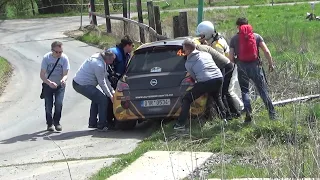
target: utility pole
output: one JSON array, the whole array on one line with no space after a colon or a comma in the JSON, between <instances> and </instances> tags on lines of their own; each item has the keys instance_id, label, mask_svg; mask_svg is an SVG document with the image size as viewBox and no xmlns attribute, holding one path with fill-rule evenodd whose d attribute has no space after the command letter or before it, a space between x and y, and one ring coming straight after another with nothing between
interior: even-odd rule
<instances>
[{"instance_id":1,"label":"utility pole","mask_svg":"<svg viewBox=\"0 0 320 180\"><path fill-rule=\"evenodd\" d=\"M198 24L200 24L201 23L203 18L203 14L204 0L198 0L198 4L199 2L198 7Z\"/></svg>"},{"instance_id":2,"label":"utility pole","mask_svg":"<svg viewBox=\"0 0 320 180\"><path fill-rule=\"evenodd\" d=\"M90 0L91 10L93 12L97 11L96 10L95 7L95 1L94 0ZM95 15L92 15L92 18L94 25L97 25L97 20Z\"/></svg>"},{"instance_id":3,"label":"utility pole","mask_svg":"<svg viewBox=\"0 0 320 180\"><path fill-rule=\"evenodd\" d=\"M131 6L131 2L132 1L128 0L128 17L130 20L131 14L131 9L130 11Z\"/></svg>"},{"instance_id":4,"label":"utility pole","mask_svg":"<svg viewBox=\"0 0 320 180\"><path fill-rule=\"evenodd\" d=\"M110 16L109 4L109 0L104 0L105 15ZM111 33L112 32L111 27L111 20L108 18L106 18L106 25L107 33Z\"/></svg>"},{"instance_id":5,"label":"utility pole","mask_svg":"<svg viewBox=\"0 0 320 180\"><path fill-rule=\"evenodd\" d=\"M83 22L83 0L81 2L81 15L80 26L80 30L84 29L83 28L82 24Z\"/></svg>"}]
</instances>

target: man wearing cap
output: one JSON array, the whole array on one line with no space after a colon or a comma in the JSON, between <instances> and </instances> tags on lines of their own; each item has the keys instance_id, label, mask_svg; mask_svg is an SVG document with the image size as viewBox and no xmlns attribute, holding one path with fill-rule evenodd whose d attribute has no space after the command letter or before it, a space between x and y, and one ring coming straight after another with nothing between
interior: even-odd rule
<instances>
[{"instance_id":1,"label":"man wearing cap","mask_svg":"<svg viewBox=\"0 0 320 180\"><path fill-rule=\"evenodd\" d=\"M91 104L89 122L89 128L96 128L100 131L105 131L109 129L113 128L113 124L109 123L107 120L107 107L113 105L109 101L113 103L113 95L115 92L111 85L111 84L107 77L108 77L107 66L113 63L115 58L115 54L109 50L103 52L94 54L86 60L84 62L77 71L73 80L73 87L75 91L81 94L91 100ZM95 86L99 85L103 91L103 93ZM98 122L97 115L99 115L99 120Z\"/></svg>"}]
</instances>

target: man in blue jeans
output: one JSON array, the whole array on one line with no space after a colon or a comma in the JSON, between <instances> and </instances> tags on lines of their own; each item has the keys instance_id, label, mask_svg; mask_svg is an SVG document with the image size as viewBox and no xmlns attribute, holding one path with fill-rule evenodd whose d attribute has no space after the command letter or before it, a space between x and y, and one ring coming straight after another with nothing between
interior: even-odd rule
<instances>
[{"instance_id":1,"label":"man in blue jeans","mask_svg":"<svg viewBox=\"0 0 320 180\"><path fill-rule=\"evenodd\" d=\"M274 69L274 63L270 52L262 37L258 33L253 33L251 25L248 24L248 20L245 18L239 18L236 22L239 32L237 35L233 36L230 42L230 51L229 58L232 62L236 62L238 69L238 76L242 94L242 98L244 103L244 109L246 113L245 123L248 123L252 121L252 109L249 97L249 80L251 79L254 83L265 105L269 112L269 116L272 120L276 119L276 113L274 107L270 98L268 94L267 87L263 71L261 64L261 60L259 56L259 47L263 50L264 54L268 61L269 66L269 70L271 73ZM247 52L252 52L247 55L243 55ZM254 51L250 51L253 46ZM251 61L248 57L253 57ZM249 43L246 43L251 40L253 40ZM251 35L252 39L249 39ZM247 57L247 58L240 58L242 57ZM248 34L241 35L245 33Z\"/></svg>"},{"instance_id":2,"label":"man in blue jeans","mask_svg":"<svg viewBox=\"0 0 320 180\"><path fill-rule=\"evenodd\" d=\"M91 104L89 122L89 128L96 128L100 131L106 131L114 127L112 123L107 121L107 109L110 104L108 98L113 104L113 95L115 92L110 83L107 77L108 77L107 66L113 63L115 58L115 54L109 50L103 52L94 54L85 61L78 70L73 80L73 87L75 91L81 94L91 100ZM102 93L96 86L99 85L104 93ZM99 120L98 122L97 115L99 115Z\"/></svg>"},{"instance_id":3,"label":"man in blue jeans","mask_svg":"<svg viewBox=\"0 0 320 180\"><path fill-rule=\"evenodd\" d=\"M62 43L58 41L54 41L51 45L51 51L44 55L41 65L41 69L40 76L43 82L43 93L45 101L45 107L47 127L47 131L54 131L53 124L57 131L62 131L62 127L60 124L64 95L68 72L70 68L69 60L67 56L63 52ZM55 107L54 113L52 116L53 103Z\"/></svg>"}]
</instances>

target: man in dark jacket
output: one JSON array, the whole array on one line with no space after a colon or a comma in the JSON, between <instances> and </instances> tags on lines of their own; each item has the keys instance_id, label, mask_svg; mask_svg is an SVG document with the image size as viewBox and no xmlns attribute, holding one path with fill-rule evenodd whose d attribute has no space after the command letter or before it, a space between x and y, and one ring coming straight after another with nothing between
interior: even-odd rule
<instances>
[{"instance_id":1,"label":"man in dark jacket","mask_svg":"<svg viewBox=\"0 0 320 180\"><path fill-rule=\"evenodd\" d=\"M216 103L222 120L226 121L226 117L225 108L222 101L221 97L221 93L223 81L223 77L221 72L214 61L213 61L212 57L209 53L196 50L196 45L193 40L188 39L183 42L183 49L187 58L185 65L186 69L191 76L196 82L192 89L186 93L186 94L182 99L182 107L180 115L177 122L174 126L174 130L184 130L185 126L188 116L190 108L191 103L198 98L203 95L207 93L212 96Z\"/></svg>"},{"instance_id":2,"label":"man in dark jacket","mask_svg":"<svg viewBox=\"0 0 320 180\"><path fill-rule=\"evenodd\" d=\"M133 41L130 36L126 35L121 39L121 40L119 44L114 47L108 49L116 55L116 57L113 64L109 65L107 68L107 70L109 74L108 78L111 83L111 85L115 90L117 85L118 80L122 77L126 70L126 66L131 55L130 53L131 53L134 47L134 45ZM109 124L114 124L114 120L113 122L114 117L113 110L113 106L111 105L109 106L108 107L107 120Z\"/></svg>"}]
</instances>

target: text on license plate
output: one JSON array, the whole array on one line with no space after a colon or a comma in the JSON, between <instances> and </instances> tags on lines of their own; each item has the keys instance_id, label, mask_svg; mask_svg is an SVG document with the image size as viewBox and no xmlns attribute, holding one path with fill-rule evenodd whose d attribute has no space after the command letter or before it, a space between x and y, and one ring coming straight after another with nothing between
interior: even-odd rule
<instances>
[{"instance_id":1,"label":"text on license plate","mask_svg":"<svg viewBox=\"0 0 320 180\"><path fill-rule=\"evenodd\" d=\"M146 100L141 102L141 106L144 107L148 107L161 106L165 106L170 105L170 99L159 99L155 100Z\"/></svg>"}]
</instances>

